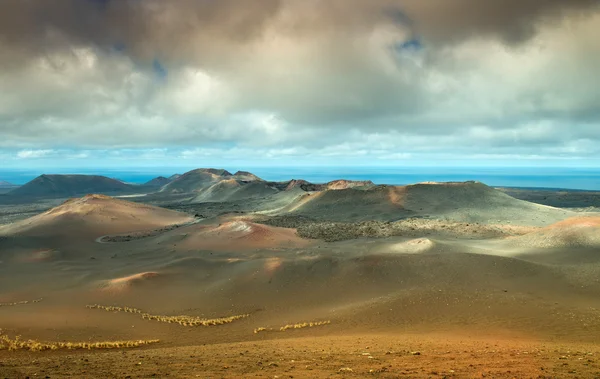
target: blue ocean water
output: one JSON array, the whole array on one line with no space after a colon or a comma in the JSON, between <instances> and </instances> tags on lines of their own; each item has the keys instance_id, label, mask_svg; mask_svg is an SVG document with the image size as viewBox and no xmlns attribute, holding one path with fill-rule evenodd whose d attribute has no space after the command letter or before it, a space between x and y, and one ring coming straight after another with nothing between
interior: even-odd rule
<instances>
[{"instance_id":1,"label":"blue ocean water","mask_svg":"<svg viewBox=\"0 0 600 379\"><path fill-rule=\"evenodd\" d=\"M401 167L360 167L224 167L233 173L239 169L251 172L266 180L279 181L294 179L304 179L317 184L337 179L362 180L370 180L377 184L389 184L396 185L409 184L426 181L460 181L475 180L493 186L547 188L556 188L590 190L600 190L600 168L580 168L520 167ZM20 185L42 174L93 174L116 178L129 183L144 183L157 176L170 176L176 173L184 173L194 167L145 167L141 168L107 169L49 169L38 170L34 169L22 170L0 169L0 181L6 181Z\"/></svg>"}]
</instances>

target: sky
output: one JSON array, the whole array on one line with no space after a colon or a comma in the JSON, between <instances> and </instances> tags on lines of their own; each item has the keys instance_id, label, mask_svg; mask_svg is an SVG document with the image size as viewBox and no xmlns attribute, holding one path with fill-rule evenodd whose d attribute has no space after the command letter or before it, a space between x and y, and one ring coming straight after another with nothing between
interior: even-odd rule
<instances>
[{"instance_id":1,"label":"sky","mask_svg":"<svg viewBox=\"0 0 600 379\"><path fill-rule=\"evenodd\" d=\"M133 167L152 166L227 167L339 165L400 166L439 165L596 167L600 162L600 0L168 0L1 0L0 11L0 160L4 168L47 167Z\"/></svg>"}]
</instances>

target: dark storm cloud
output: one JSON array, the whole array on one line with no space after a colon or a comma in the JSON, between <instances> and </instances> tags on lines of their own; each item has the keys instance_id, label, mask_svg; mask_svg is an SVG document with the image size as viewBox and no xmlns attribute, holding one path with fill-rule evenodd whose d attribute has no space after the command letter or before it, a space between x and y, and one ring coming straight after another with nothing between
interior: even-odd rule
<instances>
[{"instance_id":1,"label":"dark storm cloud","mask_svg":"<svg viewBox=\"0 0 600 379\"><path fill-rule=\"evenodd\" d=\"M418 29L428 38L439 43L458 41L471 37L491 35L500 37L506 42L511 44L522 42L534 36L540 23L558 24L566 17L581 15L591 11L598 11L599 0L506 0L498 1L458 0L431 0L427 1L415 0L408 0L402 2L407 15L417 21Z\"/></svg>"},{"instance_id":2,"label":"dark storm cloud","mask_svg":"<svg viewBox=\"0 0 600 379\"><path fill-rule=\"evenodd\" d=\"M215 60L237 44L242 44L259 36L265 24L278 11L280 0L268 0L252 1L252 5L242 5L236 0L177 0L171 1L143 0L107 0L103 1L81 0L3 0L0 4L0 41L13 51L11 57L18 61L34 55L47 53L76 46L92 46L108 51L115 50L139 60L152 61L156 58L177 62ZM221 44L227 44L227 49L220 49Z\"/></svg>"},{"instance_id":3,"label":"dark storm cloud","mask_svg":"<svg viewBox=\"0 0 600 379\"><path fill-rule=\"evenodd\" d=\"M539 23L556 23L566 16L597 10L598 0L512 0L492 1L470 0L332 0L328 1L302 0L166 0L3 0L0 4L0 40L17 50L34 54L75 44L91 44L106 49L122 46L124 53L151 60L155 58L182 60L189 59L210 60L228 52L215 45L222 44L240 45L261 37L263 32L279 14L286 14L285 22L278 26L282 32L312 37L331 32L360 33L386 21L413 26L415 31L431 42L442 43L460 40L474 36L496 35L511 43L523 41L534 35Z\"/></svg>"}]
</instances>

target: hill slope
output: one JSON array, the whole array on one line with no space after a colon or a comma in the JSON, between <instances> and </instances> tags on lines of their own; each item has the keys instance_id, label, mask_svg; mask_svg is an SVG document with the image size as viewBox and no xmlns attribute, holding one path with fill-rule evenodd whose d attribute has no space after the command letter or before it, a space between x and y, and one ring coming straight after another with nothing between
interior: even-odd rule
<instances>
[{"instance_id":1,"label":"hill slope","mask_svg":"<svg viewBox=\"0 0 600 379\"><path fill-rule=\"evenodd\" d=\"M500 191L479 182L466 182L462 183L421 183L404 187L400 189L402 203L406 208L427 216L443 217L458 221L486 223L490 224L497 223L509 223L517 225L529 225L542 226L551 224L572 216L572 212L516 199Z\"/></svg>"},{"instance_id":2,"label":"hill slope","mask_svg":"<svg viewBox=\"0 0 600 379\"><path fill-rule=\"evenodd\" d=\"M92 239L105 235L148 230L191 221L192 219L189 215L152 206L116 199L102 195L88 195L82 198L70 199L61 205L43 213L16 223L7 225L0 228L0 235L61 238L76 239Z\"/></svg>"},{"instance_id":3,"label":"hill slope","mask_svg":"<svg viewBox=\"0 0 600 379\"><path fill-rule=\"evenodd\" d=\"M523 236L514 238L509 241L510 245L532 248L550 249L559 248L592 248L596 249L600 248L600 217L574 217L551 225L540 230Z\"/></svg>"},{"instance_id":4,"label":"hill slope","mask_svg":"<svg viewBox=\"0 0 600 379\"><path fill-rule=\"evenodd\" d=\"M384 221L391 220L395 220L415 215L415 213L403 207L403 205L395 203L391 200L391 187L379 186L367 190L352 188L337 190L326 190L315 193L309 196L305 196L298 200L297 204L288 208L291 214L304 216L316 219L345 222L371 220L379 220Z\"/></svg>"},{"instance_id":5,"label":"hill slope","mask_svg":"<svg viewBox=\"0 0 600 379\"><path fill-rule=\"evenodd\" d=\"M319 219L346 222L368 220L392 221L408 217L440 218L463 222L474 222L490 224L506 222L517 225L531 225L542 226L557 222L573 215L572 212L515 199L499 191L478 182L467 182L463 183L423 183L401 187L389 186L361 187L338 190L326 190L304 199L297 206L290 208L290 213Z\"/></svg>"},{"instance_id":6,"label":"hill slope","mask_svg":"<svg viewBox=\"0 0 600 379\"><path fill-rule=\"evenodd\" d=\"M267 197L275 194L279 191L272 187L267 183L262 181L254 181L248 182L232 179L228 179L226 180L222 180L203 190L200 193L192 202L196 203L205 202L220 202L233 201L245 199Z\"/></svg>"}]
</instances>

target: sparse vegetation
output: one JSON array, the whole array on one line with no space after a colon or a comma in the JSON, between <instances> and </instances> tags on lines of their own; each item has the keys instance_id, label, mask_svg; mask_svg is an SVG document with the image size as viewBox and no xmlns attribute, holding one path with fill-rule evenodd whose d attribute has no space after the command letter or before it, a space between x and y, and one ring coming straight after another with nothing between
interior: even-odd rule
<instances>
[{"instance_id":1,"label":"sparse vegetation","mask_svg":"<svg viewBox=\"0 0 600 379\"><path fill-rule=\"evenodd\" d=\"M276 329L261 327L254 329L254 333L257 334L261 332L270 331L277 331L284 332L289 329L299 329L308 328L327 325L331 323L330 319L326 321L306 322L294 324L288 324Z\"/></svg>"},{"instance_id":2,"label":"sparse vegetation","mask_svg":"<svg viewBox=\"0 0 600 379\"><path fill-rule=\"evenodd\" d=\"M136 308L128 307L121 307L97 305L87 305L86 307L90 309L99 309L111 312L120 312L140 314L143 319L157 321L167 323L175 323L184 326L213 326L226 324L251 316L248 314L236 315L227 317L208 319L202 318L195 316L182 315L176 316L154 315L144 312Z\"/></svg>"},{"instance_id":3,"label":"sparse vegetation","mask_svg":"<svg viewBox=\"0 0 600 379\"><path fill-rule=\"evenodd\" d=\"M308 322L293 324L289 324L281 327L279 330L283 332L289 329L299 329L327 325L331 323L331 321L327 320L328 321Z\"/></svg>"},{"instance_id":4,"label":"sparse vegetation","mask_svg":"<svg viewBox=\"0 0 600 379\"><path fill-rule=\"evenodd\" d=\"M110 312L116 312L135 313L141 314L145 312L143 312L137 308L127 307L106 306L100 305L86 305L86 308L93 309L101 309Z\"/></svg>"},{"instance_id":5,"label":"sparse vegetation","mask_svg":"<svg viewBox=\"0 0 600 379\"><path fill-rule=\"evenodd\" d=\"M23 340L18 336L11 338L0 329L0 350L7 350L12 351L21 350L34 351L32 352L51 350L76 350L85 349L89 350L96 349L110 349L133 348L160 342L157 340L140 340L118 341L96 342L42 342L34 340Z\"/></svg>"},{"instance_id":6,"label":"sparse vegetation","mask_svg":"<svg viewBox=\"0 0 600 379\"><path fill-rule=\"evenodd\" d=\"M144 319L151 320L168 323L176 323L185 326L213 326L226 324L231 323L237 320L249 317L249 314L231 316L227 317L211 319L205 319L193 316L187 316L183 315L177 316L171 316L151 315L146 313L141 315Z\"/></svg>"},{"instance_id":7,"label":"sparse vegetation","mask_svg":"<svg viewBox=\"0 0 600 379\"><path fill-rule=\"evenodd\" d=\"M502 225L491 225L476 223L458 222L447 220L440 220L413 218L394 222L368 221L350 223L334 222L299 222L297 226L297 234L302 238L319 239L329 242L348 240L365 237L376 238L398 236L417 238L429 233L446 233L453 236L460 236L464 238L491 238L520 235L530 232L532 228ZM284 221L280 220L276 222L283 225ZM260 221L266 223L268 221Z\"/></svg>"},{"instance_id":8,"label":"sparse vegetation","mask_svg":"<svg viewBox=\"0 0 600 379\"><path fill-rule=\"evenodd\" d=\"M23 305L33 303L38 303L42 301L43 299L41 298L39 299L38 299L30 301L21 301L9 303L0 303L0 307L11 306Z\"/></svg>"}]
</instances>

